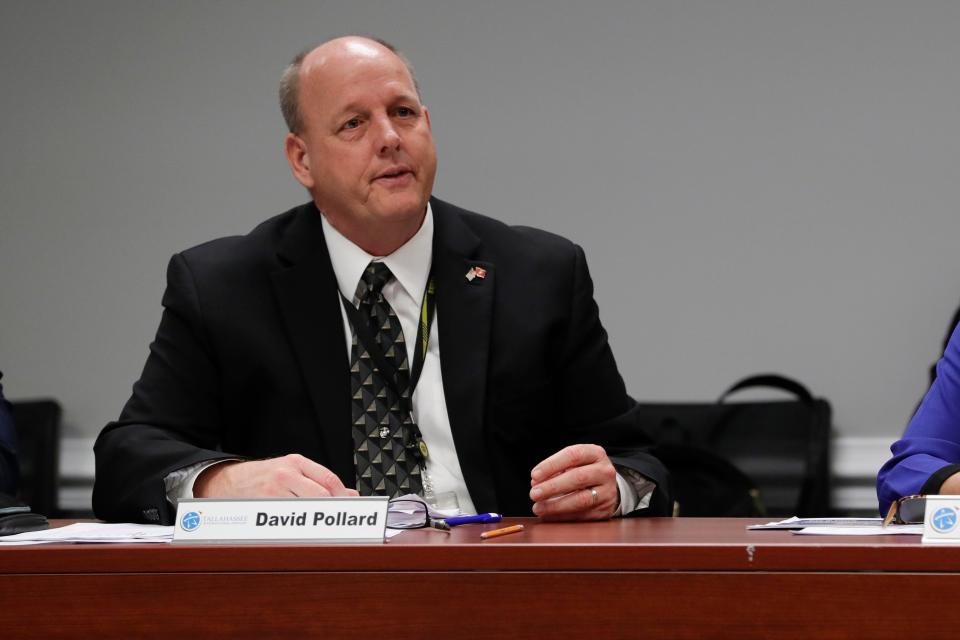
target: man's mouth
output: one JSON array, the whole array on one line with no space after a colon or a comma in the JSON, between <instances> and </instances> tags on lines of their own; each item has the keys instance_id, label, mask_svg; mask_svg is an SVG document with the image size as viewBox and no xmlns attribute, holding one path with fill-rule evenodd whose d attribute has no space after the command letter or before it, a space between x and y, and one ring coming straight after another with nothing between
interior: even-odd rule
<instances>
[{"instance_id":1,"label":"man's mouth","mask_svg":"<svg viewBox=\"0 0 960 640\"><path fill-rule=\"evenodd\" d=\"M392 167L382 172L375 177L373 181L387 185L396 185L405 184L408 180L412 180L414 174L408 167L402 166Z\"/></svg>"}]
</instances>

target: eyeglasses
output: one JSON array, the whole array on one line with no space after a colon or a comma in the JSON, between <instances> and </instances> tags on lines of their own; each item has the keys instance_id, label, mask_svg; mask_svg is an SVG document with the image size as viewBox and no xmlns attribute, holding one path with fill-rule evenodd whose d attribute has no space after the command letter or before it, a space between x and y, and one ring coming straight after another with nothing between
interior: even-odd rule
<instances>
[{"instance_id":1,"label":"eyeglasses","mask_svg":"<svg viewBox=\"0 0 960 640\"><path fill-rule=\"evenodd\" d=\"M924 522L926 495L912 495L899 498L891 504L883 523L884 528L892 523L899 524L918 524Z\"/></svg>"},{"instance_id":2,"label":"eyeglasses","mask_svg":"<svg viewBox=\"0 0 960 640\"><path fill-rule=\"evenodd\" d=\"M424 502L419 500L403 499L403 500L390 500L388 507L386 527L392 529L413 529L429 527L441 530L449 530L450 526L440 519L435 519L430 516L428 505Z\"/></svg>"}]
</instances>

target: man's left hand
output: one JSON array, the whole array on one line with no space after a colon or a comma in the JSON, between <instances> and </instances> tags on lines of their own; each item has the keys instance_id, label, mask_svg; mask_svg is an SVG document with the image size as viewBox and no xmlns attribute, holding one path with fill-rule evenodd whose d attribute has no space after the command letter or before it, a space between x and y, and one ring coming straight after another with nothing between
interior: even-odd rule
<instances>
[{"instance_id":1,"label":"man's left hand","mask_svg":"<svg viewBox=\"0 0 960 640\"><path fill-rule=\"evenodd\" d=\"M578 444L567 447L544 460L532 470L530 498L534 501L533 512L545 520L603 520L611 518L618 508L620 499L616 478L616 471L602 447L590 444Z\"/></svg>"}]
</instances>

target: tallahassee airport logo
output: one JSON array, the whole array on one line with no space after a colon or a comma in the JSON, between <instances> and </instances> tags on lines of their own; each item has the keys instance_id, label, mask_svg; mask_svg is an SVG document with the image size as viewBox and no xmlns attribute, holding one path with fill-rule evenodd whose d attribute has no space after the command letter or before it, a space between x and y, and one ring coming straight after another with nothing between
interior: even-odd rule
<instances>
[{"instance_id":1,"label":"tallahassee airport logo","mask_svg":"<svg viewBox=\"0 0 960 640\"><path fill-rule=\"evenodd\" d=\"M958 525L958 518L957 513L953 508L947 507L942 507L935 512L932 517L932 527L936 532L945 534L953 530Z\"/></svg>"},{"instance_id":2,"label":"tallahassee airport logo","mask_svg":"<svg viewBox=\"0 0 960 640\"><path fill-rule=\"evenodd\" d=\"M184 515L181 520L181 525L182 529L188 532L196 530L201 525L201 515L197 512L191 511Z\"/></svg>"}]
</instances>

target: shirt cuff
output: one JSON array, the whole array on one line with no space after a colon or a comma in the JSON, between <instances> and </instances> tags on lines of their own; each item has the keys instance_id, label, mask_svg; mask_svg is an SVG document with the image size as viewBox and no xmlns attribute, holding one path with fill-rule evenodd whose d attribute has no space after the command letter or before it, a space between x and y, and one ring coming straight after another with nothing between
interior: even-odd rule
<instances>
[{"instance_id":1,"label":"shirt cuff","mask_svg":"<svg viewBox=\"0 0 960 640\"><path fill-rule=\"evenodd\" d=\"M648 507L656 486L654 482L629 467L615 465L617 472L616 480L620 497L620 503L613 516L618 517L636 510Z\"/></svg>"},{"instance_id":2,"label":"shirt cuff","mask_svg":"<svg viewBox=\"0 0 960 640\"><path fill-rule=\"evenodd\" d=\"M193 490L195 482L201 473L211 467L224 462L242 460L231 458L212 461L203 461L174 471L165 476L164 481L166 496L169 503L176 508L180 499L189 499L194 497Z\"/></svg>"}]
</instances>

